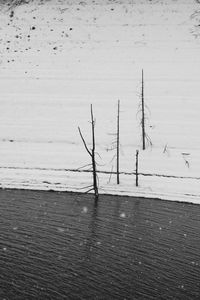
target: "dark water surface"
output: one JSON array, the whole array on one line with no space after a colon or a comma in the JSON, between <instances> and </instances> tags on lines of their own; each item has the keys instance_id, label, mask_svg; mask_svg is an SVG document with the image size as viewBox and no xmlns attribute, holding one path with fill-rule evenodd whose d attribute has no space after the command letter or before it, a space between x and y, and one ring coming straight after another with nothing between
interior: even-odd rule
<instances>
[{"instance_id":1,"label":"dark water surface","mask_svg":"<svg viewBox=\"0 0 200 300\"><path fill-rule=\"evenodd\" d=\"M144 299L200 299L200 206L165 201L109 196L101 196L99 202L95 204L92 195L83 195L62 193L10 190L1 190L0 195L0 299Z\"/></svg>"}]
</instances>

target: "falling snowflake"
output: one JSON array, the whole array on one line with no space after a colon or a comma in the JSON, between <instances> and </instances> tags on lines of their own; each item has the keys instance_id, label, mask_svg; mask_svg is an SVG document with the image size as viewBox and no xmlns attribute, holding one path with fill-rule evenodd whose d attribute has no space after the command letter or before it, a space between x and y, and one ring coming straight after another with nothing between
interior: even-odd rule
<instances>
[{"instance_id":1,"label":"falling snowflake","mask_svg":"<svg viewBox=\"0 0 200 300\"><path fill-rule=\"evenodd\" d=\"M178 287L182 289L184 289L184 285L179 285Z\"/></svg>"},{"instance_id":2,"label":"falling snowflake","mask_svg":"<svg viewBox=\"0 0 200 300\"><path fill-rule=\"evenodd\" d=\"M124 212L120 214L121 219L122 218L125 218L126 216L126 214Z\"/></svg>"},{"instance_id":3,"label":"falling snowflake","mask_svg":"<svg viewBox=\"0 0 200 300\"><path fill-rule=\"evenodd\" d=\"M64 228L59 227L57 228L58 232L63 233L65 231Z\"/></svg>"},{"instance_id":4,"label":"falling snowflake","mask_svg":"<svg viewBox=\"0 0 200 300\"><path fill-rule=\"evenodd\" d=\"M87 213L88 211L88 209L85 205L82 210L82 213Z\"/></svg>"}]
</instances>

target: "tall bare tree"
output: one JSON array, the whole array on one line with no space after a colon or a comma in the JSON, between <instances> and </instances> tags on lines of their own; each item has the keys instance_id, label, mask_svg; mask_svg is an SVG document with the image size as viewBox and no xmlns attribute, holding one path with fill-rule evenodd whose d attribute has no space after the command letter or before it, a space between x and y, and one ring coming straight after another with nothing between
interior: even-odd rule
<instances>
[{"instance_id":1,"label":"tall bare tree","mask_svg":"<svg viewBox=\"0 0 200 300\"><path fill-rule=\"evenodd\" d=\"M144 72L142 68L142 78L141 95L141 100L139 106L139 108L137 114L140 113L141 115L140 119L140 123L142 131L142 148L144 151L147 147L147 145L153 146L151 140L146 131L146 124L148 120L148 117L146 111L150 112L148 107L145 103L144 90Z\"/></svg>"},{"instance_id":2,"label":"tall bare tree","mask_svg":"<svg viewBox=\"0 0 200 300\"><path fill-rule=\"evenodd\" d=\"M140 151L136 150L136 168L135 172L136 176L136 186L138 186L138 158L139 152Z\"/></svg>"},{"instance_id":3,"label":"tall bare tree","mask_svg":"<svg viewBox=\"0 0 200 300\"><path fill-rule=\"evenodd\" d=\"M119 184L120 183L119 176L120 171L119 170L120 158L119 160L120 142L120 116L119 118L120 112L120 100L118 100L118 104L117 117L117 143L116 147L117 153L117 171L116 169L117 175L117 184Z\"/></svg>"},{"instance_id":4,"label":"tall bare tree","mask_svg":"<svg viewBox=\"0 0 200 300\"><path fill-rule=\"evenodd\" d=\"M92 103L90 109L91 116L91 120L92 138L92 149L89 149L83 136L81 131L80 127L78 127L79 133L83 142L85 148L91 158L91 162L93 178L93 184L89 187L92 187L87 192L94 190L95 199L97 200L99 196L98 188L97 171L96 167L95 150L96 146L95 141L95 122L93 114L93 110Z\"/></svg>"},{"instance_id":5,"label":"tall bare tree","mask_svg":"<svg viewBox=\"0 0 200 300\"><path fill-rule=\"evenodd\" d=\"M142 71L142 84L141 97L141 101L142 117L141 121L142 131L142 149L145 150L146 148L145 138L146 134L145 129L145 113L144 98L144 77L143 68Z\"/></svg>"}]
</instances>

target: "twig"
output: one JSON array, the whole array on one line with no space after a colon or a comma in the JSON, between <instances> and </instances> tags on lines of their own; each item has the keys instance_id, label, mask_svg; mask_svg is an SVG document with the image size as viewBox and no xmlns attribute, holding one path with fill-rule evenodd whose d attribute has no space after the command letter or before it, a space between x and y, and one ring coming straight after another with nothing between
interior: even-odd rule
<instances>
[{"instance_id":1,"label":"twig","mask_svg":"<svg viewBox=\"0 0 200 300\"><path fill-rule=\"evenodd\" d=\"M80 127L78 127L79 133L80 135L86 150L91 157L92 155L92 154L88 148L84 139L82 133L80 129Z\"/></svg>"}]
</instances>

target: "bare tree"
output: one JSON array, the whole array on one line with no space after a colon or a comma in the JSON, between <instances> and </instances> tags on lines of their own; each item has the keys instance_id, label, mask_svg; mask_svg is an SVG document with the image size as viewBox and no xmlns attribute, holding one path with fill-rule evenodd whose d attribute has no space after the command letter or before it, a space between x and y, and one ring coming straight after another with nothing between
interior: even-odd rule
<instances>
[{"instance_id":1,"label":"bare tree","mask_svg":"<svg viewBox=\"0 0 200 300\"><path fill-rule=\"evenodd\" d=\"M147 146L148 145L152 146L152 144L151 140L146 131L146 124L148 119L146 111L150 111L145 103L144 92L144 73L142 68L142 78L141 95L141 101L139 105L138 113L141 113L141 118L140 122L142 131L142 149L145 150Z\"/></svg>"},{"instance_id":2,"label":"bare tree","mask_svg":"<svg viewBox=\"0 0 200 300\"><path fill-rule=\"evenodd\" d=\"M120 140L120 100L118 100L117 111L117 116L116 129L117 129L115 133L108 134L114 136L114 140L112 141L111 146L106 149L108 151L113 151L115 152L111 160L111 162L115 161L116 163L116 172L113 173L117 175L117 184L121 183L120 182L120 178L119 180L120 174L120 153L121 149ZM111 175L109 181L110 181L113 171L113 164L112 166Z\"/></svg>"},{"instance_id":3,"label":"bare tree","mask_svg":"<svg viewBox=\"0 0 200 300\"><path fill-rule=\"evenodd\" d=\"M142 71L142 83L141 98L142 114L141 124L142 128L142 148L144 151L146 147L145 140L145 134L146 136L145 129L145 118L144 103L144 79L143 68Z\"/></svg>"},{"instance_id":4,"label":"bare tree","mask_svg":"<svg viewBox=\"0 0 200 300\"><path fill-rule=\"evenodd\" d=\"M96 146L95 141L95 123L93 113L92 103L91 105L91 110L90 108L91 115L91 119L92 137L92 149L89 149L82 134L80 127L78 127L79 133L83 142L85 148L91 158L91 162L93 178L93 184L90 186L88 187L92 187L87 192L94 190L95 199L97 200L99 196L98 189L97 172L96 167L95 150Z\"/></svg>"},{"instance_id":5,"label":"bare tree","mask_svg":"<svg viewBox=\"0 0 200 300\"><path fill-rule=\"evenodd\" d=\"M117 143L116 147L118 148L116 148L117 152L117 171L116 169L117 173L117 184L119 184L120 183L119 178L119 152L120 148L119 150L120 144L119 145L120 137L119 138L120 131L120 122L119 118L120 110L120 100L118 100L118 104L117 117Z\"/></svg>"},{"instance_id":6,"label":"bare tree","mask_svg":"<svg viewBox=\"0 0 200 300\"><path fill-rule=\"evenodd\" d=\"M136 150L136 168L135 172L136 176L136 186L138 186L138 158L139 152L140 151Z\"/></svg>"}]
</instances>

